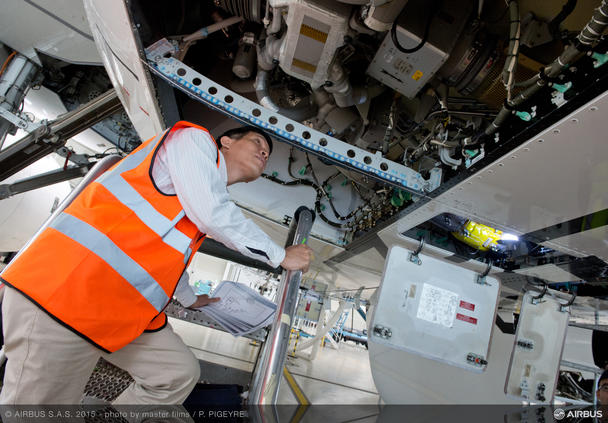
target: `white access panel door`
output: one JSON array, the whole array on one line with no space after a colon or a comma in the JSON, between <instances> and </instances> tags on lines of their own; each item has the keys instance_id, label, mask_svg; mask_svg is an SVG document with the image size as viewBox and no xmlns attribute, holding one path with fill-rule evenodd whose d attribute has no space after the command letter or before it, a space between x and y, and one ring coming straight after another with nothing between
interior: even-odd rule
<instances>
[{"instance_id":1,"label":"white access panel door","mask_svg":"<svg viewBox=\"0 0 608 423\"><path fill-rule=\"evenodd\" d=\"M478 274L474 272L423 254L418 255L419 261L411 258L411 252L399 246L392 246L387 257L382 282L379 289L378 300L370 327L370 341L403 350L475 372L482 372L486 369L489 346L495 319L500 283L492 277L486 277L483 284L478 283Z\"/></svg>"},{"instance_id":2,"label":"white access panel door","mask_svg":"<svg viewBox=\"0 0 608 423\"><path fill-rule=\"evenodd\" d=\"M527 401L549 403L553 401L555 387L557 383L559 367L564 346L569 317L568 309L563 307L563 302L554 297L551 290L543 295L534 291L529 291L524 295L506 382L504 391L507 395Z\"/></svg>"}]
</instances>

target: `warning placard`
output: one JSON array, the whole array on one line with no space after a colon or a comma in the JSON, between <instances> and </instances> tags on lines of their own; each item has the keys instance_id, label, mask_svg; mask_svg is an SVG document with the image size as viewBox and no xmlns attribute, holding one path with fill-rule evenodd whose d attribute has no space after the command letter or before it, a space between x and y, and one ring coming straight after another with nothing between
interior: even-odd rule
<instances>
[{"instance_id":1,"label":"warning placard","mask_svg":"<svg viewBox=\"0 0 608 423\"><path fill-rule=\"evenodd\" d=\"M458 303L458 294L448 290L426 283L423 286L422 292L416 317L427 321L448 327L452 327Z\"/></svg>"}]
</instances>

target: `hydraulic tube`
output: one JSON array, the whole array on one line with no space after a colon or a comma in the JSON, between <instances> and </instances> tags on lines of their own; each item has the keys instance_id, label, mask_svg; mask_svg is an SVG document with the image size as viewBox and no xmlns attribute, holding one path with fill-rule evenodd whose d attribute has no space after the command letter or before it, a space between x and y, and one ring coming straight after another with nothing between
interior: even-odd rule
<instances>
[{"instance_id":1,"label":"hydraulic tube","mask_svg":"<svg viewBox=\"0 0 608 423\"><path fill-rule=\"evenodd\" d=\"M20 105L24 98L28 88L36 78L40 70L40 68L21 54L13 54L7 59L8 65L4 71L0 75L0 107L12 113L18 110ZM12 123L4 119L0 118L0 149L1 149L7 134L13 130L14 126Z\"/></svg>"},{"instance_id":2,"label":"hydraulic tube","mask_svg":"<svg viewBox=\"0 0 608 423\"><path fill-rule=\"evenodd\" d=\"M493 135L512 113L511 108L516 106L522 103L536 93L546 84L546 80L557 76L572 62L582 55L587 50L591 48L608 26L608 0L603 0L600 6L596 8L591 19L579 34L575 43L569 45L560 56L547 66L538 74L529 80L519 84L528 87L509 102L507 107L503 106L494 120L485 130L485 135Z\"/></svg>"},{"instance_id":3,"label":"hydraulic tube","mask_svg":"<svg viewBox=\"0 0 608 423\"><path fill-rule=\"evenodd\" d=\"M302 276L302 271L297 271L284 271L281 279L281 283L278 294L278 302L274 321L270 332L265 343L252 378L252 384L249 397L249 403L253 405L276 404L280 382L283 372L292 322L294 317L299 288ZM306 243L310 234L314 216L314 212L302 206L296 212L290 230L287 245L297 245Z\"/></svg>"}]
</instances>

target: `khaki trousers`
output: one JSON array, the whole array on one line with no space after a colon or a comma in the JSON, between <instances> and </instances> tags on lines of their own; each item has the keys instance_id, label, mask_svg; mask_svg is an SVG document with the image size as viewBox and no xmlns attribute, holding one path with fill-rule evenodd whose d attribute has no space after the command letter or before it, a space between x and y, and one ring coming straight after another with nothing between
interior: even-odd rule
<instances>
[{"instance_id":1,"label":"khaki trousers","mask_svg":"<svg viewBox=\"0 0 608 423\"><path fill-rule=\"evenodd\" d=\"M76 404L80 403L86 383L100 357L129 372L135 381L114 401L114 404L182 404L200 378L200 369L197 359L169 325L157 332L145 333L123 348L111 354L105 353L92 345L57 322L16 290L6 287L2 304L4 343L7 362L2 390L0 394L0 404Z\"/></svg>"}]
</instances>

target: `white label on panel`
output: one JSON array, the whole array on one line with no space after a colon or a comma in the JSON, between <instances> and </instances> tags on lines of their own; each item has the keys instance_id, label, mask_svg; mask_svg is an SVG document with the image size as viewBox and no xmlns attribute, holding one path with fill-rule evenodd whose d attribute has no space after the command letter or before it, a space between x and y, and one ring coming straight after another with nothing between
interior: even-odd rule
<instances>
[{"instance_id":1,"label":"white label on panel","mask_svg":"<svg viewBox=\"0 0 608 423\"><path fill-rule=\"evenodd\" d=\"M423 286L422 292L417 313L417 318L448 327L452 327L454 322L456 311L458 304L458 294L451 291L447 290L425 283Z\"/></svg>"}]
</instances>

